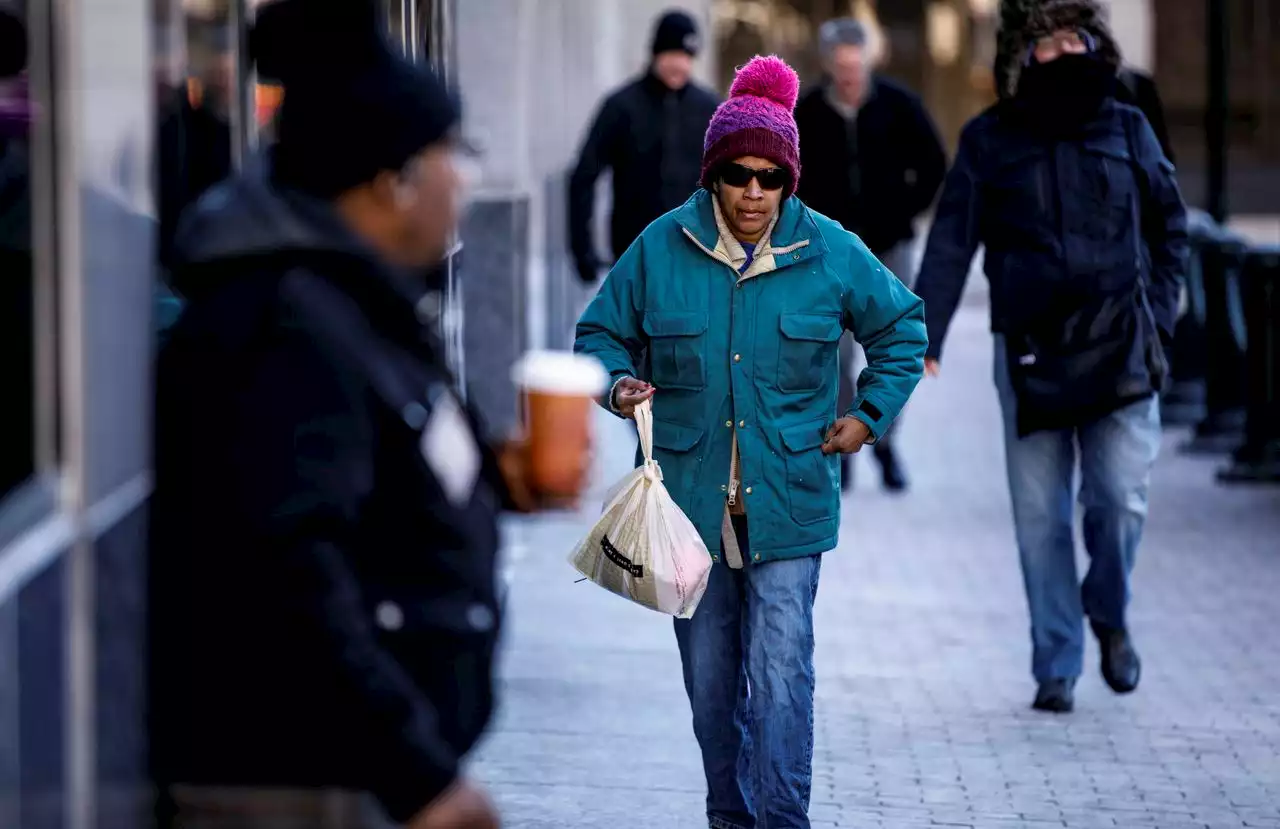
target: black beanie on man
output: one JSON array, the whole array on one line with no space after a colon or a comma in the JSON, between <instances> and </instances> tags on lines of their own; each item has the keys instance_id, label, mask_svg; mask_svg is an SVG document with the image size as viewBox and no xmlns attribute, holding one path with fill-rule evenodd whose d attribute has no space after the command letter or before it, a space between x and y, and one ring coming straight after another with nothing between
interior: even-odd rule
<instances>
[{"instance_id":1,"label":"black beanie on man","mask_svg":"<svg viewBox=\"0 0 1280 829\"><path fill-rule=\"evenodd\" d=\"M0 0L0 79L6 79L19 74L26 68L28 48L26 29L19 8L10 0Z\"/></svg>"},{"instance_id":2,"label":"black beanie on man","mask_svg":"<svg viewBox=\"0 0 1280 829\"><path fill-rule=\"evenodd\" d=\"M423 150L447 137L460 121L460 105L433 71L405 59L386 39L375 0L275 0L260 8L250 38L250 53L263 79L280 83L284 89L273 159L273 176L280 183L326 199L373 180L381 171L398 171Z\"/></svg>"},{"instance_id":3,"label":"black beanie on man","mask_svg":"<svg viewBox=\"0 0 1280 829\"><path fill-rule=\"evenodd\" d=\"M671 51L684 51L695 58L701 46L697 23L688 13L677 10L671 10L662 15L655 28L652 45L652 54L656 55Z\"/></svg>"}]
</instances>

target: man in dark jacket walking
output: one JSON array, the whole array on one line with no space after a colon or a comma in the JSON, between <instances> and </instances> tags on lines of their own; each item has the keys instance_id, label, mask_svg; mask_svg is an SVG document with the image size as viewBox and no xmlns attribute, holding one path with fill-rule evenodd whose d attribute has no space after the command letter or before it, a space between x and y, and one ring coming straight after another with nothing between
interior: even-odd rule
<instances>
[{"instance_id":1,"label":"man in dark jacket walking","mask_svg":"<svg viewBox=\"0 0 1280 829\"><path fill-rule=\"evenodd\" d=\"M696 21L683 11L670 11L659 19L652 39L652 61L645 74L607 97L590 129L569 182L569 244L579 276L587 285L596 282L601 268L591 232L596 182L606 168L612 171L613 204L610 225L610 239L613 259L618 258L653 220L684 203L698 187L703 146L703 138L719 100L714 93L691 80L693 62L701 47Z\"/></svg>"},{"instance_id":2,"label":"man in dark jacket walking","mask_svg":"<svg viewBox=\"0 0 1280 829\"><path fill-rule=\"evenodd\" d=\"M1170 164L1140 110L1114 100L1118 50L1095 0L1049 0L1028 13L1004 16L997 70L1003 100L967 124L938 208L916 289L925 302L930 338L928 372L938 374L943 340L960 298L974 251L984 244L995 345L995 376L1004 415L1007 464L1015 527L1031 618L1037 709L1065 713L1073 708L1073 687L1082 670L1085 617L1101 643L1103 677L1118 694L1136 689L1141 666L1126 624L1130 576L1146 517L1149 475L1161 442L1158 404L1187 248L1186 213ZM1072 486L1078 465L1085 545L1092 563L1081 585L1076 572Z\"/></svg>"},{"instance_id":3,"label":"man in dark jacket walking","mask_svg":"<svg viewBox=\"0 0 1280 829\"><path fill-rule=\"evenodd\" d=\"M918 96L901 85L871 72L867 33L861 23L848 17L829 21L820 28L819 41L826 78L802 96L794 114L800 131L801 165L806 172L796 192L806 204L852 230L889 269L909 286L912 281L911 253L916 218L930 207L941 185L947 162L938 133ZM894 492L906 488L906 477L894 449L891 431L875 445L873 454L880 464L885 487ZM854 399L855 345L847 336L842 344L841 406ZM843 458L843 479L846 489L852 483L852 459Z\"/></svg>"},{"instance_id":4,"label":"man in dark jacket walking","mask_svg":"<svg viewBox=\"0 0 1280 829\"><path fill-rule=\"evenodd\" d=\"M493 701L492 668L499 617L496 581L497 513L508 498L503 460L488 448L477 419L458 398L438 343L414 312L429 287L420 275L441 258L458 216L459 178L453 156L459 108L436 77L399 57L382 39L376 5L370 0L281 0L262 9L250 44L260 72L288 88L268 169L245 174L210 190L181 222L172 275L188 304L161 351L157 377L156 476L150 556L152 765L161 787L177 793L187 786L368 790L391 819L415 829L488 829L499 824L488 799L462 776L461 762L489 721ZM225 821L257 826L251 804L223 804Z\"/></svg>"}]
</instances>

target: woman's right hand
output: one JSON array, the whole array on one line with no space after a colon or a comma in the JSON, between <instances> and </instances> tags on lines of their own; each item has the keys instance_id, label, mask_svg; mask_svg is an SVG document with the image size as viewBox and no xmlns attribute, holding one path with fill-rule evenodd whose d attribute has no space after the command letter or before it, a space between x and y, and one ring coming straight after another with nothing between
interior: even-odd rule
<instances>
[{"instance_id":1,"label":"woman's right hand","mask_svg":"<svg viewBox=\"0 0 1280 829\"><path fill-rule=\"evenodd\" d=\"M630 419L634 419L636 406L652 397L656 390L652 385L634 378L624 378L617 383L613 391L614 397L613 403L619 414Z\"/></svg>"}]
</instances>

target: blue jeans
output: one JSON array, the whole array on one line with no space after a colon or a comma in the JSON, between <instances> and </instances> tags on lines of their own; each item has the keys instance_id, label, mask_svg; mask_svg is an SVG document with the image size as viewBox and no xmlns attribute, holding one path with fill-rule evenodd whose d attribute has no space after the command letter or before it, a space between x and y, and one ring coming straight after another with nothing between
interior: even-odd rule
<instances>
[{"instance_id":1,"label":"blue jeans","mask_svg":"<svg viewBox=\"0 0 1280 829\"><path fill-rule=\"evenodd\" d=\"M692 619L674 621L686 688L691 703L694 732L701 749L708 790L707 807L710 829L808 829L814 723L813 609L820 572L821 556L751 564L745 518L733 517L746 567L736 571L725 565L723 554L713 567L706 592Z\"/></svg>"},{"instance_id":2,"label":"blue jeans","mask_svg":"<svg viewBox=\"0 0 1280 829\"><path fill-rule=\"evenodd\" d=\"M1033 674L1038 682L1079 677L1082 670L1084 643L1083 618L1110 628L1125 628L1131 576L1147 513L1150 473L1162 442L1158 399L1154 395L1076 429L1037 432L1020 439L1016 430L1016 396L1011 384L1003 337L995 337L995 378L1004 418L1007 471L1018 547L1031 619ZM1074 496L1077 462L1080 470L1079 502L1082 508L1084 544L1091 563L1082 585L1077 574L1074 535Z\"/></svg>"}]
</instances>

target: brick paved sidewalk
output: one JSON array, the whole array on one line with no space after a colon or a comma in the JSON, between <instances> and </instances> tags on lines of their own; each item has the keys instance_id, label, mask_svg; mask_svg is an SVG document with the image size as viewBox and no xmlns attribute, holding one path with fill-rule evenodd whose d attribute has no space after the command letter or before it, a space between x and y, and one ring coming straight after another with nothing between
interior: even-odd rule
<instances>
[{"instance_id":1,"label":"brick paved sidewalk","mask_svg":"<svg viewBox=\"0 0 1280 829\"><path fill-rule=\"evenodd\" d=\"M1145 663L1143 687L1132 697L1115 698L1097 676L1094 650L1071 717L1031 713L1028 627L1008 510L984 308L967 306L956 321L943 378L923 385L904 420L901 442L915 488L906 498L888 498L873 487L875 469L860 458L859 489L846 503L841 548L825 561L818 603L818 736L812 816L816 827L1242 827L1280 827L1280 490L1224 489L1213 484L1214 460L1187 459L1173 451L1180 435L1170 435L1157 475L1148 533L1140 557L1132 622ZM564 556L592 519L589 511L517 524L511 535L511 615L500 722L478 761L476 773L494 788L512 829L673 829L703 826L703 783L669 621L584 584L576 584ZM602 484L624 474L635 439L605 416L612 449L602 460Z\"/></svg>"}]
</instances>

